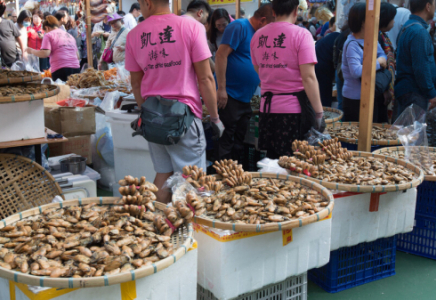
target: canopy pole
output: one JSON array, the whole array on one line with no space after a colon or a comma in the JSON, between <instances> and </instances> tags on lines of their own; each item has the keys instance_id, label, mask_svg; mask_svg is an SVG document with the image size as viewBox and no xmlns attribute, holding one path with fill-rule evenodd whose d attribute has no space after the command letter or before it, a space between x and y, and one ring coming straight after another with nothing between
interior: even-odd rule
<instances>
[{"instance_id":1,"label":"canopy pole","mask_svg":"<svg viewBox=\"0 0 436 300\"><path fill-rule=\"evenodd\" d=\"M85 4L86 6L86 36L87 48L87 52L88 68L93 68L93 61L92 44L91 31L92 27L91 24L91 20L92 14L91 16L90 0L86 0Z\"/></svg>"},{"instance_id":2,"label":"canopy pole","mask_svg":"<svg viewBox=\"0 0 436 300\"><path fill-rule=\"evenodd\" d=\"M380 0L368 0L366 4L366 15L365 22L363 67L361 81L361 98L360 105L358 151L363 151L370 152L371 148L372 125L374 105L375 81L377 52L377 48L379 28Z\"/></svg>"},{"instance_id":3,"label":"canopy pole","mask_svg":"<svg viewBox=\"0 0 436 300\"><path fill-rule=\"evenodd\" d=\"M235 2L236 6L236 9L235 18L238 19L240 18L240 4L241 6L240 0L236 0Z\"/></svg>"},{"instance_id":4,"label":"canopy pole","mask_svg":"<svg viewBox=\"0 0 436 300\"><path fill-rule=\"evenodd\" d=\"M180 0L173 0L173 13L177 15L181 15L181 13L182 1Z\"/></svg>"}]
</instances>

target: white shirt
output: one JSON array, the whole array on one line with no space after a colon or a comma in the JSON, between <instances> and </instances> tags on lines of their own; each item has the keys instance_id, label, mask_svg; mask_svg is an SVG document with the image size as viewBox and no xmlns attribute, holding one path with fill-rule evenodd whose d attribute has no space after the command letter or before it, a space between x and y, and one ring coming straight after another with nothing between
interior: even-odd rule
<instances>
[{"instance_id":1,"label":"white shirt","mask_svg":"<svg viewBox=\"0 0 436 300\"><path fill-rule=\"evenodd\" d=\"M394 25L393 27L387 34L391 42L394 49L395 50L397 46L396 41L397 43L397 38L400 32L403 25L408 21L411 14L410 10L407 9L402 7L397 7L397 12L394 19Z\"/></svg>"},{"instance_id":2,"label":"white shirt","mask_svg":"<svg viewBox=\"0 0 436 300\"><path fill-rule=\"evenodd\" d=\"M125 15L123 19L124 23L124 27L129 30L132 30L135 26L136 28L137 23L136 19L134 17L131 13L129 13Z\"/></svg>"}]
</instances>

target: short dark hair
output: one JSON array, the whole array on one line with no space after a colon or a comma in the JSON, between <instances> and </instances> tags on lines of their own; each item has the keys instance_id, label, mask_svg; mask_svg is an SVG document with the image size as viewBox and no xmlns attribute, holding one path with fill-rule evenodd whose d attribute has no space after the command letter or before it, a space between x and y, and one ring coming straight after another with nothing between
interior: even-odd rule
<instances>
[{"instance_id":1,"label":"short dark hair","mask_svg":"<svg viewBox=\"0 0 436 300\"><path fill-rule=\"evenodd\" d=\"M24 11L21 11L17 19L17 23L20 24L22 24L26 18L32 18L32 14L31 12L27 10L22 10Z\"/></svg>"},{"instance_id":2,"label":"short dark hair","mask_svg":"<svg viewBox=\"0 0 436 300\"><path fill-rule=\"evenodd\" d=\"M58 10L61 11L65 11L68 15L69 13L69 11L67 7L62 7Z\"/></svg>"},{"instance_id":3,"label":"short dark hair","mask_svg":"<svg viewBox=\"0 0 436 300\"><path fill-rule=\"evenodd\" d=\"M146 19L142 16L138 18L138 24L144 21Z\"/></svg>"},{"instance_id":4,"label":"short dark hair","mask_svg":"<svg viewBox=\"0 0 436 300\"><path fill-rule=\"evenodd\" d=\"M43 18L40 19L44 20L48 17L47 16L51 15L50 12L46 12L43 14Z\"/></svg>"},{"instance_id":5,"label":"short dark hair","mask_svg":"<svg viewBox=\"0 0 436 300\"><path fill-rule=\"evenodd\" d=\"M58 10L54 16L59 22L62 18L66 17L66 14L64 10Z\"/></svg>"},{"instance_id":6,"label":"short dark hair","mask_svg":"<svg viewBox=\"0 0 436 300\"><path fill-rule=\"evenodd\" d=\"M427 3L432 4L433 4L434 0L410 0L409 5L410 10L412 14L417 13L423 11L426 7Z\"/></svg>"},{"instance_id":7,"label":"short dark hair","mask_svg":"<svg viewBox=\"0 0 436 300\"><path fill-rule=\"evenodd\" d=\"M129 12L130 13L131 13L135 10L139 10L138 11L140 10L140 6L138 2L132 4L130 9Z\"/></svg>"},{"instance_id":8,"label":"short dark hair","mask_svg":"<svg viewBox=\"0 0 436 300\"><path fill-rule=\"evenodd\" d=\"M271 3L266 3L268 4L264 4L255 11L253 17L256 17L254 18L258 19L265 17L267 19L267 23L273 22L274 20L272 5ZM295 1L299 1L297 0L292 0Z\"/></svg>"},{"instance_id":9,"label":"short dark hair","mask_svg":"<svg viewBox=\"0 0 436 300\"><path fill-rule=\"evenodd\" d=\"M274 0L272 3L272 10L275 12L276 16L281 16L285 15L287 16L289 15L298 8L299 2L298 0Z\"/></svg>"},{"instance_id":10,"label":"short dark hair","mask_svg":"<svg viewBox=\"0 0 436 300\"><path fill-rule=\"evenodd\" d=\"M119 10L118 12L117 10L117 14L123 17L127 14L123 11Z\"/></svg>"},{"instance_id":11,"label":"short dark hair","mask_svg":"<svg viewBox=\"0 0 436 300\"><path fill-rule=\"evenodd\" d=\"M335 23L336 20L334 15L329 21L329 27L332 27Z\"/></svg>"},{"instance_id":12,"label":"short dark hair","mask_svg":"<svg viewBox=\"0 0 436 300\"><path fill-rule=\"evenodd\" d=\"M210 6L207 2L200 0L193 0L188 4L187 11L197 11L201 9L205 11L209 14L211 14L212 10Z\"/></svg>"},{"instance_id":13,"label":"short dark hair","mask_svg":"<svg viewBox=\"0 0 436 300\"><path fill-rule=\"evenodd\" d=\"M298 22L302 22L303 21L303 17L302 16L298 16L297 19Z\"/></svg>"},{"instance_id":14,"label":"short dark hair","mask_svg":"<svg viewBox=\"0 0 436 300\"><path fill-rule=\"evenodd\" d=\"M387 2L382 2L380 8L380 15L379 28L384 28L388 26L390 22L394 19L397 12L396 7L393 5Z\"/></svg>"},{"instance_id":15,"label":"short dark hair","mask_svg":"<svg viewBox=\"0 0 436 300\"><path fill-rule=\"evenodd\" d=\"M348 24L351 31L351 32L355 33L359 33L361 31L363 23L365 22L366 14L366 4L362 2L353 5L350 9L348 17Z\"/></svg>"},{"instance_id":16,"label":"short dark hair","mask_svg":"<svg viewBox=\"0 0 436 300\"><path fill-rule=\"evenodd\" d=\"M7 17L11 17L12 15L10 12L7 16Z\"/></svg>"}]
</instances>

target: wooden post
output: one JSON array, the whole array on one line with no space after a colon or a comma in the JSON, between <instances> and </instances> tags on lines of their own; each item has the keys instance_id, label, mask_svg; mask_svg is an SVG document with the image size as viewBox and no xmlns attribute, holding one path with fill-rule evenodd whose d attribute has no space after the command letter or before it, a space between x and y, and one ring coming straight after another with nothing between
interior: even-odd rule
<instances>
[{"instance_id":1,"label":"wooden post","mask_svg":"<svg viewBox=\"0 0 436 300\"><path fill-rule=\"evenodd\" d=\"M240 18L240 10L241 4L240 0L236 0L235 2L236 6L235 18L238 19Z\"/></svg>"},{"instance_id":2,"label":"wooden post","mask_svg":"<svg viewBox=\"0 0 436 300\"><path fill-rule=\"evenodd\" d=\"M376 67L377 49L379 26L380 4L380 0L368 0L366 4L366 15L365 22L363 67L361 81L361 94L359 124L359 131L358 150L363 151L370 152L371 146L371 140L372 124L374 104L375 80Z\"/></svg>"},{"instance_id":3,"label":"wooden post","mask_svg":"<svg viewBox=\"0 0 436 300\"><path fill-rule=\"evenodd\" d=\"M122 0L119 0L119 11L122 11Z\"/></svg>"},{"instance_id":4,"label":"wooden post","mask_svg":"<svg viewBox=\"0 0 436 300\"><path fill-rule=\"evenodd\" d=\"M91 17L90 0L86 0L85 4L86 8L86 36L87 50L88 64L88 68L93 68L93 58L92 47L91 28Z\"/></svg>"},{"instance_id":5,"label":"wooden post","mask_svg":"<svg viewBox=\"0 0 436 300\"><path fill-rule=\"evenodd\" d=\"M15 0L15 10L18 18L19 12L19 0Z\"/></svg>"},{"instance_id":6,"label":"wooden post","mask_svg":"<svg viewBox=\"0 0 436 300\"><path fill-rule=\"evenodd\" d=\"M180 0L173 0L173 8L172 12L177 15L181 15L182 3L182 1Z\"/></svg>"}]
</instances>

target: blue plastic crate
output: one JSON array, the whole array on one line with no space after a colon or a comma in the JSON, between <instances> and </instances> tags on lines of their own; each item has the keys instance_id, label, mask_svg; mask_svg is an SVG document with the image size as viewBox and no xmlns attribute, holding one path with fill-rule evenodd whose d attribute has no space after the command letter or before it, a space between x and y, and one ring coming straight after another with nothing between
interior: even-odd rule
<instances>
[{"instance_id":1,"label":"blue plastic crate","mask_svg":"<svg viewBox=\"0 0 436 300\"><path fill-rule=\"evenodd\" d=\"M425 216L419 215L415 215L415 225L413 231L408 233L400 234L397 235L397 249L404 252L433 259L436 259L436 218L430 218Z\"/></svg>"},{"instance_id":2,"label":"blue plastic crate","mask_svg":"<svg viewBox=\"0 0 436 300\"><path fill-rule=\"evenodd\" d=\"M429 181L425 181L420 185L418 186L417 193L416 214L426 216L432 218L436 218L436 182Z\"/></svg>"},{"instance_id":3,"label":"blue plastic crate","mask_svg":"<svg viewBox=\"0 0 436 300\"><path fill-rule=\"evenodd\" d=\"M346 247L330 252L330 262L321 268L313 269L308 272L308 278L329 293L334 293L390 276L395 275L395 262L396 242L394 237L380 239L372 242L363 243L350 247Z\"/></svg>"}]
</instances>

